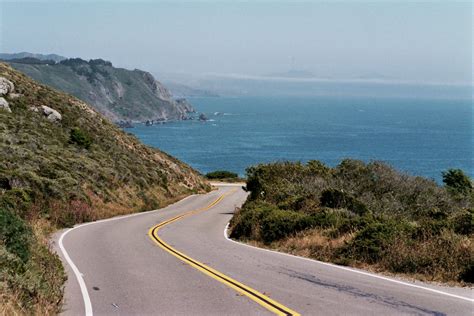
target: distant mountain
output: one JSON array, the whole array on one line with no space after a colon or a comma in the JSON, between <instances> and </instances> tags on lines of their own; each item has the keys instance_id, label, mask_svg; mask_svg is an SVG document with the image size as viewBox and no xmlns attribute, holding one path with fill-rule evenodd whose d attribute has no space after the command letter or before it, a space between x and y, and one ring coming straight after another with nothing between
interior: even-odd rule
<instances>
[{"instance_id":1,"label":"distant mountain","mask_svg":"<svg viewBox=\"0 0 474 316\"><path fill-rule=\"evenodd\" d=\"M21 52L19 53L0 53L0 59L5 60L19 59L28 58L33 58L41 60L51 60L55 62L59 62L68 58L55 54L40 54L25 52Z\"/></svg>"},{"instance_id":2,"label":"distant mountain","mask_svg":"<svg viewBox=\"0 0 474 316\"><path fill-rule=\"evenodd\" d=\"M268 74L267 76L270 77L275 77L294 78L314 78L315 76L315 74L309 71L303 70L290 70L285 72Z\"/></svg>"},{"instance_id":3,"label":"distant mountain","mask_svg":"<svg viewBox=\"0 0 474 316\"><path fill-rule=\"evenodd\" d=\"M171 92L175 97L218 97L219 95L211 91L201 89L193 88L189 86L173 82L165 82L166 86Z\"/></svg>"},{"instance_id":4,"label":"distant mountain","mask_svg":"<svg viewBox=\"0 0 474 316\"><path fill-rule=\"evenodd\" d=\"M95 59L88 61L79 58L65 59L57 63L36 59L32 57L18 58L8 61L11 66L40 82L73 95L95 107L98 111L113 121L177 120L186 118L188 113L194 112L193 107L184 100L174 100L170 92L149 73L138 69L130 70L114 67L111 62L100 59Z\"/></svg>"}]
</instances>

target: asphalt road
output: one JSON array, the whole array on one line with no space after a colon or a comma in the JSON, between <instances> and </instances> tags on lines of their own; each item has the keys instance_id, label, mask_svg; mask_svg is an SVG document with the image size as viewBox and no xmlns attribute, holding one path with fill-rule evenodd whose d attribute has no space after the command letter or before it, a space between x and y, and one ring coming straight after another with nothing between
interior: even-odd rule
<instances>
[{"instance_id":1,"label":"asphalt road","mask_svg":"<svg viewBox=\"0 0 474 316\"><path fill-rule=\"evenodd\" d=\"M160 210L82 225L67 231L59 232L54 239L54 246L63 260L68 276L65 291L64 315L231 315L238 315L299 313L303 315L389 315L393 314L474 315L474 289L445 287L384 277L353 269L345 268L250 247L227 239L224 230L236 207L241 206L247 194L237 186L220 186L218 190L205 195L195 195Z\"/></svg>"}]
</instances>

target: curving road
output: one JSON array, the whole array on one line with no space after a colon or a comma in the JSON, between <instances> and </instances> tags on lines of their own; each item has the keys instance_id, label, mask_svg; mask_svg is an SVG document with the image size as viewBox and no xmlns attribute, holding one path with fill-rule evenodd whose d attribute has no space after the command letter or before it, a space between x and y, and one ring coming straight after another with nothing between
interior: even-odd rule
<instances>
[{"instance_id":1,"label":"curving road","mask_svg":"<svg viewBox=\"0 0 474 316\"><path fill-rule=\"evenodd\" d=\"M226 238L224 230L235 208L241 205L247 194L237 185L219 185L219 189L205 195L195 195L160 210L85 224L57 234L54 239L54 247L62 258L68 275L65 291L65 315L242 315L265 314L338 315L344 314L359 315L423 314L432 315L472 315L474 310L474 289L444 287L383 277L361 271L263 250L240 244Z\"/></svg>"}]
</instances>

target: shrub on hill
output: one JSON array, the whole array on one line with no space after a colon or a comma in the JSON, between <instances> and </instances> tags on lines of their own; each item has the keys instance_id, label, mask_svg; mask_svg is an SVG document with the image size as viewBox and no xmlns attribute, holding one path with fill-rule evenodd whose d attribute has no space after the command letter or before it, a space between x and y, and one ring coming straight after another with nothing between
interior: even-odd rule
<instances>
[{"instance_id":1,"label":"shrub on hill","mask_svg":"<svg viewBox=\"0 0 474 316\"><path fill-rule=\"evenodd\" d=\"M442 187L430 180L401 173L381 162L365 163L361 161L346 159L332 169L319 162L311 160L308 164L285 162L258 165L247 169L247 188L250 192L248 199L231 221L231 237L259 242L263 245L302 254L321 260L356 266L370 265L379 270L409 274L428 280L472 282L471 272L474 261L474 229L473 194L470 179L459 170L451 170L443 174L446 186Z\"/></svg>"},{"instance_id":2,"label":"shrub on hill","mask_svg":"<svg viewBox=\"0 0 474 316\"><path fill-rule=\"evenodd\" d=\"M207 179L236 179L238 178L238 174L228 171L222 170L218 170L216 171L210 172L205 175Z\"/></svg>"},{"instance_id":3,"label":"shrub on hill","mask_svg":"<svg viewBox=\"0 0 474 316\"><path fill-rule=\"evenodd\" d=\"M92 138L86 133L80 129L78 128L72 128L70 132L70 143L76 144L81 147L84 147L85 149L89 149L92 143Z\"/></svg>"},{"instance_id":4,"label":"shrub on hill","mask_svg":"<svg viewBox=\"0 0 474 316\"><path fill-rule=\"evenodd\" d=\"M459 169L450 169L442 173L443 178L443 182L448 189L456 193L465 194L470 194L472 190L472 185L471 181L467 175L465 175L463 171Z\"/></svg>"}]
</instances>

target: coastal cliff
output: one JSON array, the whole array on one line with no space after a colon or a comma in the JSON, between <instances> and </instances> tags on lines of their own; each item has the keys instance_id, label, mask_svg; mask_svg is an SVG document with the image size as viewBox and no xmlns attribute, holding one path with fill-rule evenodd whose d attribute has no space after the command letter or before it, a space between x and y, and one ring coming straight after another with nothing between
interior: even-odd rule
<instances>
[{"instance_id":1,"label":"coastal cliff","mask_svg":"<svg viewBox=\"0 0 474 316\"><path fill-rule=\"evenodd\" d=\"M169 90L149 73L138 69L130 70L114 67L111 62L100 59L94 59L87 61L79 58L65 59L58 62L51 60L42 60L31 57L15 59L6 61L14 68L40 82L70 94L90 104L99 112L114 122L125 121L145 121L149 120L158 121L179 120L187 118L188 114L194 112L193 108L187 101L175 100Z\"/></svg>"}]
</instances>

